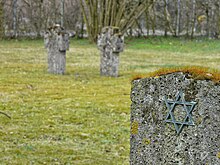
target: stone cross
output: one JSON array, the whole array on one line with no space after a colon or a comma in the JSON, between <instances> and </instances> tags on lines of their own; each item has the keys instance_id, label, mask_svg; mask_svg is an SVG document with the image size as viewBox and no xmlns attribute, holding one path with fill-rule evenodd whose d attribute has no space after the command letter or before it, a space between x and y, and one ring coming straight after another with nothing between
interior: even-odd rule
<instances>
[{"instance_id":1,"label":"stone cross","mask_svg":"<svg viewBox=\"0 0 220 165\"><path fill-rule=\"evenodd\" d=\"M188 73L177 72L169 74L155 77L139 79L132 82L131 101L132 99L131 110L131 131L130 142L131 146L130 151L130 164L133 165L184 165L199 165L206 164L215 165L220 164L220 85L210 80L199 80L195 79Z\"/></svg>"},{"instance_id":2,"label":"stone cross","mask_svg":"<svg viewBox=\"0 0 220 165\"><path fill-rule=\"evenodd\" d=\"M45 33L44 38L45 44L45 48L47 48L48 54L48 72L54 74L63 74L65 73L66 63L66 51L69 50L69 34L59 25L54 25L54 26L49 28L47 32Z\"/></svg>"},{"instance_id":3,"label":"stone cross","mask_svg":"<svg viewBox=\"0 0 220 165\"><path fill-rule=\"evenodd\" d=\"M107 76L116 77L118 76L119 58L119 53L123 51L124 45L124 38L121 34L119 28L115 27L104 27L102 30L101 34L98 36L98 40L97 44L100 51L101 51L101 55L100 74L103 76Z\"/></svg>"}]
</instances>

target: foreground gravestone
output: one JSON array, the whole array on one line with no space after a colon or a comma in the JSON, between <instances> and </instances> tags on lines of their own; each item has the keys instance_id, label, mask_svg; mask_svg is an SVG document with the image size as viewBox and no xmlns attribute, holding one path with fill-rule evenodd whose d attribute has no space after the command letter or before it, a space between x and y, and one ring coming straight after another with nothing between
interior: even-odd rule
<instances>
[{"instance_id":1,"label":"foreground gravestone","mask_svg":"<svg viewBox=\"0 0 220 165\"><path fill-rule=\"evenodd\" d=\"M101 58L100 56L101 61L100 66L100 74L103 76L107 76L116 77L118 76L119 58L119 53L123 51L124 43L124 38L121 34L119 28L115 27L104 27L102 30L101 34L99 35L97 44L99 49L101 52Z\"/></svg>"},{"instance_id":2,"label":"foreground gravestone","mask_svg":"<svg viewBox=\"0 0 220 165\"><path fill-rule=\"evenodd\" d=\"M47 47L48 55L48 72L54 74L63 74L65 73L66 63L66 51L69 50L69 36L64 29L60 25L56 25L54 26L49 28L47 32L46 32L44 37L45 45L46 49Z\"/></svg>"},{"instance_id":3,"label":"foreground gravestone","mask_svg":"<svg viewBox=\"0 0 220 165\"><path fill-rule=\"evenodd\" d=\"M195 80L190 74L179 72L178 72L157 77L140 79L132 81L131 101L132 99L131 110L131 131L130 142L131 146L130 151L130 165L207 165L215 165L220 164L220 85L216 84L212 81L204 80Z\"/></svg>"}]
</instances>

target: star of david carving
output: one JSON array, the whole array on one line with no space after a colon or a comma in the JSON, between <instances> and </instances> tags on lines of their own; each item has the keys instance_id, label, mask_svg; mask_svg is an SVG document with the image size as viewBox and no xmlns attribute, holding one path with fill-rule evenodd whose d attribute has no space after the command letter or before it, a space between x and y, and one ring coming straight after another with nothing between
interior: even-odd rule
<instances>
[{"instance_id":1,"label":"star of david carving","mask_svg":"<svg viewBox=\"0 0 220 165\"><path fill-rule=\"evenodd\" d=\"M166 117L165 122L169 123L173 123L176 131L178 135L180 134L182 130L185 125L189 126L193 126L195 125L192 118L192 114L191 114L194 108L197 103L198 102L186 102L184 96L184 94L181 90L177 95L175 99L176 100L168 100L166 96L164 98L165 103L167 108L169 111ZM185 111L186 115L183 121L177 121L174 114L174 111L177 105L183 106L182 107L184 111Z\"/></svg>"}]
</instances>

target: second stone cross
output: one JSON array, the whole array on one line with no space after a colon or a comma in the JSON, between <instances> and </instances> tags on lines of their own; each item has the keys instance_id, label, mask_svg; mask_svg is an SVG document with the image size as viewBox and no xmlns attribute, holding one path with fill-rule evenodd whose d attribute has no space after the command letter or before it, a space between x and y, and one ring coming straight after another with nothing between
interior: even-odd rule
<instances>
[{"instance_id":1,"label":"second stone cross","mask_svg":"<svg viewBox=\"0 0 220 165\"><path fill-rule=\"evenodd\" d=\"M102 30L101 34L98 36L98 40L97 44L99 49L101 52L101 57L100 72L101 76L105 76L116 77L118 76L119 58L119 53L123 51L124 45L124 37L122 36L118 27L104 27Z\"/></svg>"}]
</instances>

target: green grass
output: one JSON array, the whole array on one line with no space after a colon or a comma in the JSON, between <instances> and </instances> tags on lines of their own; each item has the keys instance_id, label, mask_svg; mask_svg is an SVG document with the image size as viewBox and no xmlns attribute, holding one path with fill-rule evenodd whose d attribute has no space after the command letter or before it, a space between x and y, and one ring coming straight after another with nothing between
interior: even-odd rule
<instances>
[{"instance_id":1,"label":"green grass","mask_svg":"<svg viewBox=\"0 0 220 165\"><path fill-rule=\"evenodd\" d=\"M129 164L130 108L130 81L136 75L149 73L163 67L189 65L206 66L216 69L220 69L220 41L211 41L207 40L195 41L180 40L172 38L165 39L158 36L158 38L142 39L127 39L125 51L120 55L120 76L117 78L99 77L99 52L95 46L86 40L71 40L70 51L67 52L67 73L63 76L47 74L47 56L46 51L43 46L43 40L0 41L0 110L12 116L11 120L0 114L0 160L1 164L76 164L84 165L121 164Z\"/></svg>"}]
</instances>

